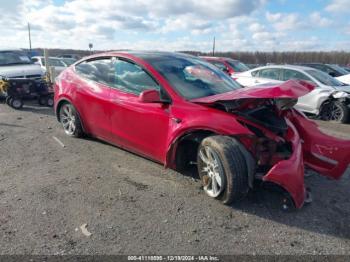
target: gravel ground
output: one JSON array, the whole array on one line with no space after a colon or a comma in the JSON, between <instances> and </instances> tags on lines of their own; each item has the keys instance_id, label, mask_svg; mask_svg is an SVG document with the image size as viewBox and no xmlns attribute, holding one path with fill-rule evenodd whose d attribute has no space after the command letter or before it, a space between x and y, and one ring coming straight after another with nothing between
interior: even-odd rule
<instances>
[{"instance_id":1,"label":"gravel ground","mask_svg":"<svg viewBox=\"0 0 350 262\"><path fill-rule=\"evenodd\" d=\"M194 254L350 254L350 177L334 181L315 175L306 178L306 183L312 190L314 202L300 210L291 212L282 211L279 197L276 193L260 188L251 193L246 200L236 206L225 206L202 193L199 181L164 168L158 164L94 139L74 139L66 136L54 117L51 109L27 105L22 111L16 111L1 103L0 109L0 254ZM350 138L350 126L319 122L323 129L341 137ZM85 236L79 227L86 223L91 236ZM64 147L54 140L53 135L63 142Z\"/></svg>"}]
</instances>

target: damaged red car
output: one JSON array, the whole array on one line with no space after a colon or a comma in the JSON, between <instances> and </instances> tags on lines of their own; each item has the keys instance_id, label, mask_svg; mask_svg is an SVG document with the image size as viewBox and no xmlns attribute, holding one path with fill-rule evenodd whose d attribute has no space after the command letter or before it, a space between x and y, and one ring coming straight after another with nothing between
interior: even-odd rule
<instances>
[{"instance_id":1,"label":"damaged red car","mask_svg":"<svg viewBox=\"0 0 350 262\"><path fill-rule=\"evenodd\" d=\"M302 207L307 197L307 192L304 182L304 168L312 169L327 177L337 179L350 171L350 141L338 139L321 132L313 121L309 120L300 112L293 108L298 98L310 92L314 87L306 82L289 81L282 84L244 89L232 79L216 67L199 58L184 54L163 52L111 52L95 55L79 61L67 69L55 81L55 112L66 134L77 137L86 134L108 142L182 172L189 170L197 170L206 194L227 204L241 200L254 185L256 180L276 185L289 195L296 209Z\"/></svg>"}]
</instances>

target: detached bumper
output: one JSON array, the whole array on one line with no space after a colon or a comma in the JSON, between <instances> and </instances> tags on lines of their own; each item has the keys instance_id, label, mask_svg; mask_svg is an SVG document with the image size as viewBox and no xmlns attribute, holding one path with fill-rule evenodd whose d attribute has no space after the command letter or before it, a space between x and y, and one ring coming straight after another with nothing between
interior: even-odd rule
<instances>
[{"instance_id":1,"label":"detached bumper","mask_svg":"<svg viewBox=\"0 0 350 262\"><path fill-rule=\"evenodd\" d=\"M270 169L270 171L263 177L263 181L267 181L272 182L282 187L289 193L293 200L296 208L301 208L304 203L306 195L304 180L304 169L303 154L302 149L301 140L297 131L294 125L288 120L287 121L289 128L287 136L287 140L292 144L292 148L293 152L289 159L280 161Z\"/></svg>"}]
</instances>

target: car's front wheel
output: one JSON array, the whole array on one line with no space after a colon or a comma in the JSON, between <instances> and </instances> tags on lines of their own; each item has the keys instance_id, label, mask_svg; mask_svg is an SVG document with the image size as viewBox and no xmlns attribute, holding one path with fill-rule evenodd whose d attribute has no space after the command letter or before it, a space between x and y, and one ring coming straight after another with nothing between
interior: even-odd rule
<instances>
[{"instance_id":1,"label":"car's front wheel","mask_svg":"<svg viewBox=\"0 0 350 262\"><path fill-rule=\"evenodd\" d=\"M64 103L60 108L59 113L59 118L64 130L67 135L75 137L81 137L83 133L83 131L80 119L78 114L75 108L72 104L68 103Z\"/></svg>"},{"instance_id":2,"label":"car's front wheel","mask_svg":"<svg viewBox=\"0 0 350 262\"><path fill-rule=\"evenodd\" d=\"M233 138L225 136L212 136L204 139L201 143L198 150L197 161L198 172L202 182L204 190L208 196L221 200L225 204L229 204L237 201L245 197L249 189L248 182L248 174L246 161L244 155L241 151L239 142Z\"/></svg>"},{"instance_id":3,"label":"car's front wheel","mask_svg":"<svg viewBox=\"0 0 350 262\"><path fill-rule=\"evenodd\" d=\"M349 109L344 103L337 101L332 101L324 104L321 109L320 114L319 114L321 119L327 121L335 121L341 123L347 123L349 119L349 113L350 115Z\"/></svg>"}]
</instances>

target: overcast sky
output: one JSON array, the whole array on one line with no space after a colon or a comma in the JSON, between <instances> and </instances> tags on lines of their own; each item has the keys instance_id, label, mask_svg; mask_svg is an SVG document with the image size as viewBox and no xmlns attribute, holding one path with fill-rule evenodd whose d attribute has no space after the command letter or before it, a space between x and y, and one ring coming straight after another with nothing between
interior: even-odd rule
<instances>
[{"instance_id":1,"label":"overcast sky","mask_svg":"<svg viewBox=\"0 0 350 262\"><path fill-rule=\"evenodd\" d=\"M188 50L211 51L213 37L216 36L217 51L251 51L260 50L264 51L305 50L343 50L350 51L350 0L210 0L46 0L0 0L0 48L28 48L28 39L26 23L30 22L32 29L32 47L67 48L88 49L88 43L92 41L95 49L127 49Z\"/></svg>"}]
</instances>

